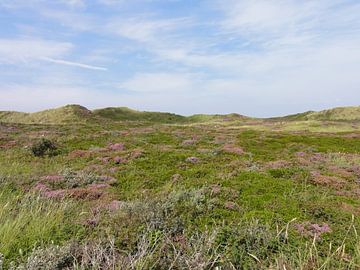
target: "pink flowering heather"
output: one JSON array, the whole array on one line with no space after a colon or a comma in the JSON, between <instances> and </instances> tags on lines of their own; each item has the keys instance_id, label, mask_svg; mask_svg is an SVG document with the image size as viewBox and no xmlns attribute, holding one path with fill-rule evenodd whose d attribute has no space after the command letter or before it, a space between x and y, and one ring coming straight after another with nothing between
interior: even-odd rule
<instances>
[{"instance_id":1,"label":"pink flowering heather","mask_svg":"<svg viewBox=\"0 0 360 270\"><path fill-rule=\"evenodd\" d=\"M212 185L211 188L211 195L217 195L221 193L221 187L218 185Z\"/></svg>"},{"instance_id":2,"label":"pink flowering heather","mask_svg":"<svg viewBox=\"0 0 360 270\"><path fill-rule=\"evenodd\" d=\"M17 142L16 144L16 141L10 141L8 142L1 145L0 144L0 148L8 149L13 147L16 146Z\"/></svg>"},{"instance_id":3,"label":"pink flowering heather","mask_svg":"<svg viewBox=\"0 0 360 270\"><path fill-rule=\"evenodd\" d=\"M114 200L108 204L107 207L109 211L114 212L121 208L122 207L124 203L120 201L116 200Z\"/></svg>"},{"instance_id":4,"label":"pink flowering heather","mask_svg":"<svg viewBox=\"0 0 360 270\"><path fill-rule=\"evenodd\" d=\"M80 188L76 188L68 190L68 192L69 196L76 199L80 199L95 200L100 198L104 193L101 189L104 187L99 188L99 187L92 186L94 187Z\"/></svg>"},{"instance_id":5,"label":"pink flowering heather","mask_svg":"<svg viewBox=\"0 0 360 270\"><path fill-rule=\"evenodd\" d=\"M109 161L111 160L111 157L100 157L96 159L100 160L102 163L106 164L110 162Z\"/></svg>"},{"instance_id":6,"label":"pink flowering heather","mask_svg":"<svg viewBox=\"0 0 360 270\"><path fill-rule=\"evenodd\" d=\"M41 192L41 193L46 192L50 190L46 185L40 182L38 182L33 186L32 190L36 191Z\"/></svg>"},{"instance_id":7,"label":"pink flowering heather","mask_svg":"<svg viewBox=\"0 0 360 270\"><path fill-rule=\"evenodd\" d=\"M85 157L89 157L93 154L92 153L91 151L83 150L75 150L70 153L69 152L69 157L74 158Z\"/></svg>"},{"instance_id":8,"label":"pink flowering heather","mask_svg":"<svg viewBox=\"0 0 360 270\"><path fill-rule=\"evenodd\" d=\"M199 162L199 158L195 157L188 157L186 160L187 162L192 163L198 163Z\"/></svg>"},{"instance_id":9,"label":"pink flowering heather","mask_svg":"<svg viewBox=\"0 0 360 270\"><path fill-rule=\"evenodd\" d=\"M346 183L347 182L343 179L335 176L332 176L322 175L317 172L311 174L312 176L312 177L311 181L316 184L326 186L330 186L337 189L341 189Z\"/></svg>"},{"instance_id":10,"label":"pink flowering heather","mask_svg":"<svg viewBox=\"0 0 360 270\"><path fill-rule=\"evenodd\" d=\"M324 223L321 225L314 223L316 224L313 224L309 222L305 222L303 223L294 225L296 229L300 234L304 236L308 236L316 239L320 239L321 235L325 233L330 233L331 231L331 229L329 225L325 223Z\"/></svg>"},{"instance_id":11,"label":"pink flowering heather","mask_svg":"<svg viewBox=\"0 0 360 270\"><path fill-rule=\"evenodd\" d=\"M42 182L43 181L50 182L60 182L64 180L64 177L60 175L49 175L41 177Z\"/></svg>"},{"instance_id":12,"label":"pink flowering heather","mask_svg":"<svg viewBox=\"0 0 360 270\"><path fill-rule=\"evenodd\" d=\"M95 217L91 218L90 218L85 221L86 225L92 227L96 227L98 225L99 221L99 219Z\"/></svg>"},{"instance_id":13,"label":"pink flowering heather","mask_svg":"<svg viewBox=\"0 0 360 270\"><path fill-rule=\"evenodd\" d=\"M230 202L225 202L224 207L227 209L231 210L235 210L237 207L236 203L232 202L228 201Z\"/></svg>"},{"instance_id":14,"label":"pink flowering heather","mask_svg":"<svg viewBox=\"0 0 360 270\"><path fill-rule=\"evenodd\" d=\"M119 168L117 167L111 167L110 169L109 167L109 172L112 173L116 173L117 172Z\"/></svg>"},{"instance_id":15,"label":"pink flowering heather","mask_svg":"<svg viewBox=\"0 0 360 270\"><path fill-rule=\"evenodd\" d=\"M125 145L122 143L116 143L114 144L110 144L108 145L108 149L115 151L121 151L125 150Z\"/></svg>"},{"instance_id":16,"label":"pink flowering heather","mask_svg":"<svg viewBox=\"0 0 360 270\"><path fill-rule=\"evenodd\" d=\"M113 177L105 175L101 176L100 175L99 180L110 184L117 182L115 181L117 180Z\"/></svg>"},{"instance_id":17,"label":"pink flowering heather","mask_svg":"<svg viewBox=\"0 0 360 270\"><path fill-rule=\"evenodd\" d=\"M326 158L324 154L320 153L316 153L314 154L310 157L310 161L318 163L325 162L326 160Z\"/></svg>"},{"instance_id":18,"label":"pink flowering heather","mask_svg":"<svg viewBox=\"0 0 360 270\"><path fill-rule=\"evenodd\" d=\"M93 189L94 190L108 188L109 186L109 184L104 183L101 183L97 184L92 184L88 186L89 189Z\"/></svg>"},{"instance_id":19,"label":"pink flowering heather","mask_svg":"<svg viewBox=\"0 0 360 270\"><path fill-rule=\"evenodd\" d=\"M185 140L180 144L183 146L188 146L192 145L196 143L196 140L194 139L187 139L189 140Z\"/></svg>"},{"instance_id":20,"label":"pink flowering heather","mask_svg":"<svg viewBox=\"0 0 360 270\"><path fill-rule=\"evenodd\" d=\"M126 160L123 158L119 156L117 156L113 158L114 163L117 164L124 163Z\"/></svg>"},{"instance_id":21,"label":"pink flowering heather","mask_svg":"<svg viewBox=\"0 0 360 270\"><path fill-rule=\"evenodd\" d=\"M298 157L303 157L307 154L304 152L297 152L294 154Z\"/></svg>"},{"instance_id":22,"label":"pink flowering heather","mask_svg":"<svg viewBox=\"0 0 360 270\"><path fill-rule=\"evenodd\" d=\"M310 174L312 177L316 177L321 175L322 174L318 171L311 171Z\"/></svg>"},{"instance_id":23,"label":"pink flowering heather","mask_svg":"<svg viewBox=\"0 0 360 270\"><path fill-rule=\"evenodd\" d=\"M60 189L59 190L55 190L47 191L43 193L43 196L50 199L60 199L65 197L66 195L66 190Z\"/></svg>"},{"instance_id":24,"label":"pink flowering heather","mask_svg":"<svg viewBox=\"0 0 360 270\"><path fill-rule=\"evenodd\" d=\"M235 146L233 145L227 144L223 146L223 151L228 152L226 153L231 153L235 154L240 155L244 154L244 150L240 147Z\"/></svg>"},{"instance_id":25,"label":"pink flowering heather","mask_svg":"<svg viewBox=\"0 0 360 270\"><path fill-rule=\"evenodd\" d=\"M267 167L273 169L278 169L287 167L291 165L291 163L285 160L278 160L276 161L272 161L267 163L266 166Z\"/></svg>"},{"instance_id":26,"label":"pink flowering heather","mask_svg":"<svg viewBox=\"0 0 360 270\"><path fill-rule=\"evenodd\" d=\"M132 151L130 155L130 158L135 159L140 157L143 156L143 150L139 149L136 149Z\"/></svg>"}]
</instances>

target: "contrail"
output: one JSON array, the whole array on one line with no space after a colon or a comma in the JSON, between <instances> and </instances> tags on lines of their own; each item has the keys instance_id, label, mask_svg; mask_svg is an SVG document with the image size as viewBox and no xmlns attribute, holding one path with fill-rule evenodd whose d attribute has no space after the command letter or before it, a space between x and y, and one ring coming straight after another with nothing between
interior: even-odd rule
<instances>
[{"instance_id":1,"label":"contrail","mask_svg":"<svg viewBox=\"0 0 360 270\"><path fill-rule=\"evenodd\" d=\"M80 63L63 60L59 59L56 59L45 57L44 56L43 60L54 63L59 64L73 66L88 69L94 70L98 70L107 71L108 69L104 67L101 67L84 64Z\"/></svg>"}]
</instances>

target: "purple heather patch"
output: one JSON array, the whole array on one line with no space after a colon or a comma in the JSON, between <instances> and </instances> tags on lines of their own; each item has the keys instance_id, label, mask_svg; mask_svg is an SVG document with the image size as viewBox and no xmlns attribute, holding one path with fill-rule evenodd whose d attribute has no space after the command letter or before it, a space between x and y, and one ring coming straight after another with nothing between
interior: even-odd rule
<instances>
[{"instance_id":1,"label":"purple heather patch","mask_svg":"<svg viewBox=\"0 0 360 270\"><path fill-rule=\"evenodd\" d=\"M60 182L64 180L64 177L60 175L49 175L41 177L42 182L43 181L50 182Z\"/></svg>"},{"instance_id":2,"label":"purple heather patch","mask_svg":"<svg viewBox=\"0 0 360 270\"><path fill-rule=\"evenodd\" d=\"M119 156L117 156L113 158L114 163L117 164L124 163L126 160L123 158Z\"/></svg>"},{"instance_id":3,"label":"purple heather patch","mask_svg":"<svg viewBox=\"0 0 360 270\"><path fill-rule=\"evenodd\" d=\"M244 150L240 147L228 144L227 144L223 146L223 151L226 151L224 152L235 154L240 155L244 154Z\"/></svg>"},{"instance_id":4,"label":"purple heather patch","mask_svg":"<svg viewBox=\"0 0 360 270\"><path fill-rule=\"evenodd\" d=\"M193 163L198 163L199 162L199 158L195 157L189 157L185 160L188 162Z\"/></svg>"},{"instance_id":5,"label":"purple heather patch","mask_svg":"<svg viewBox=\"0 0 360 270\"><path fill-rule=\"evenodd\" d=\"M193 145L197 142L196 141L195 139L187 139L189 140L185 140L180 144L183 146L188 146Z\"/></svg>"},{"instance_id":6,"label":"purple heather patch","mask_svg":"<svg viewBox=\"0 0 360 270\"><path fill-rule=\"evenodd\" d=\"M114 144L110 144L108 145L108 149L114 151L121 151L125 150L125 145L122 143L116 143Z\"/></svg>"},{"instance_id":7,"label":"purple heather patch","mask_svg":"<svg viewBox=\"0 0 360 270\"><path fill-rule=\"evenodd\" d=\"M316 240L320 239L321 235L325 233L329 233L332 231L329 225L325 223L324 223L321 225L320 225L316 223L313 224L309 222L303 222L305 223L296 224L294 225L296 229L301 235L305 236L309 236L315 238Z\"/></svg>"}]
</instances>

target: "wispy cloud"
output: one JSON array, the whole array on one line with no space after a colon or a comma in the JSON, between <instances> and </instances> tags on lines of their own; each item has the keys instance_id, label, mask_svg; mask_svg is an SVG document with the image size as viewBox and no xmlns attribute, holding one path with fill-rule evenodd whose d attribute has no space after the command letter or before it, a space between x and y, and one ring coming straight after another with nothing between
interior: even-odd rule
<instances>
[{"instance_id":1,"label":"wispy cloud","mask_svg":"<svg viewBox=\"0 0 360 270\"><path fill-rule=\"evenodd\" d=\"M22 39L0 39L0 63L12 64L21 63L26 63L30 61L39 60L45 57L59 57L69 52L73 48L73 44L66 42L61 42L53 41L38 39Z\"/></svg>"},{"instance_id":2,"label":"wispy cloud","mask_svg":"<svg viewBox=\"0 0 360 270\"><path fill-rule=\"evenodd\" d=\"M294 0L224 0L190 1L140 0L129 1L119 0L58 0L54 1L32 0L0 0L4 13L2 21L5 25L0 30L0 80L20 82L16 89L21 95L30 97L37 87L43 89L63 89L66 94L58 100L95 105L125 105L143 109L167 110L187 113L196 112L243 112L250 115L263 115L294 112L311 109L320 109L329 106L351 104L360 98L359 90L360 80L357 72L360 68L360 2L353 0L345 1L337 0L300 1ZM33 77L47 77L51 74L67 74L71 79L64 84L64 79L33 83ZM8 77L8 65L13 65L16 72ZM102 71L90 76L86 69ZM8 95L10 100L16 103L15 96ZM31 31L18 26L26 24ZM91 95L83 89L92 88ZM78 95L72 96L70 91L76 91ZM86 95L81 103L81 94ZM192 100L197 100L195 109ZM85 80L90 85L82 85Z\"/></svg>"},{"instance_id":3,"label":"wispy cloud","mask_svg":"<svg viewBox=\"0 0 360 270\"><path fill-rule=\"evenodd\" d=\"M58 64L72 66L87 69L96 70L107 71L108 69L104 67L100 67L86 64L70 61L63 60L59 59L55 59L47 57L43 57L45 58L41 58L45 61Z\"/></svg>"},{"instance_id":4,"label":"wispy cloud","mask_svg":"<svg viewBox=\"0 0 360 270\"><path fill-rule=\"evenodd\" d=\"M191 91L194 84L197 76L195 74L169 73L141 73L136 75L128 80L120 84L119 87L127 90L136 92L161 93L168 93L173 94L179 92L186 92Z\"/></svg>"},{"instance_id":5,"label":"wispy cloud","mask_svg":"<svg viewBox=\"0 0 360 270\"><path fill-rule=\"evenodd\" d=\"M146 14L142 16L140 16L127 19L121 18L111 18L105 29L109 32L132 40L149 44L150 43L159 42L164 36L168 36L170 34L174 34L175 31L190 26L190 22L189 18L163 19L156 19L146 18Z\"/></svg>"}]
</instances>

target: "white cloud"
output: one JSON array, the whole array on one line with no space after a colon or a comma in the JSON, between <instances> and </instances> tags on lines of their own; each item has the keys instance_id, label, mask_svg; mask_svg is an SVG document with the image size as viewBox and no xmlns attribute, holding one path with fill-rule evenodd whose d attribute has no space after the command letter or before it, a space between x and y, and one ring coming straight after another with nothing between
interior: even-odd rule
<instances>
[{"instance_id":1,"label":"white cloud","mask_svg":"<svg viewBox=\"0 0 360 270\"><path fill-rule=\"evenodd\" d=\"M236 38L245 38L255 43L265 46L270 44L274 46L285 45L299 46L324 39L332 39L347 35L354 29L358 31L360 6L360 3L344 4L344 1L336 0L303 1L291 0L244 0L240 1L232 0L225 0L217 3L223 12L224 18L220 23L223 32L235 35Z\"/></svg>"},{"instance_id":2,"label":"white cloud","mask_svg":"<svg viewBox=\"0 0 360 270\"><path fill-rule=\"evenodd\" d=\"M0 91L1 95L0 104L0 109L5 110L35 111L52 107L57 107L69 103L83 103L86 98L86 93L85 89L73 87L66 87L62 86L29 84L25 85L14 84L12 85L2 85Z\"/></svg>"},{"instance_id":3,"label":"white cloud","mask_svg":"<svg viewBox=\"0 0 360 270\"><path fill-rule=\"evenodd\" d=\"M91 15L80 12L76 10L56 9L46 8L47 7L42 7L35 12L39 12L40 16L45 17L43 18L49 19L58 23L62 26L71 29L81 32L86 31L95 31L97 28L99 23L95 17Z\"/></svg>"},{"instance_id":4,"label":"white cloud","mask_svg":"<svg viewBox=\"0 0 360 270\"><path fill-rule=\"evenodd\" d=\"M189 26L189 21L187 18L169 19L145 19L141 17L132 17L134 18L127 19L119 18L110 20L105 29L110 33L116 34L123 37L136 41L146 43L157 43L162 38L170 32L172 32L186 26Z\"/></svg>"},{"instance_id":5,"label":"white cloud","mask_svg":"<svg viewBox=\"0 0 360 270\"><path fill-rule=\"evenodd\" d=\"M195 78L194 74L165 73L142 73L136 75L132 78L120 84L119 87L130 91L139 92L168 93L170 94L178 92L186 92L192 89L194 82Z\"/></svg>"},{"instance_id":6,"label":"white cloud","mask_svg":"<svg viewBox=\"0 0 360 270\"><path fill-rule=\"evenodd\" d=\"M43 35L44 39L0 39L0 62L21 65L27 62L43 60L57 64L38 67L34 72L44 78L49 77L47 72L55 74L49 81L32 83L24 80L32 80L33 75L18 75L24 85L4 88L10 93L2 92L0 105L24 106L31 107L31 103L46 107L71 103L79 103L89 106L129 106L142 109L163 110L188 113L197 112L237 112L253 115L286 112L296 112L305 109L315 109L336 105L337 101L347 104L358 101L360 80L357 72L360 68L360 3L337 0L302 1L294 0L218 0L200 1L205 4L200 12L194 9L191 18L184 17L168 19L168 15L154 5L139 9L139 3L152 0L130 1L119 0L67 1L66 5L41 0L9 1L0 0L0 6L22 5L28 7L33 3L35 7L29 9L41 18L41 25L49 21L49 25L36 32L37 37ZM69 69L64 66L73 66L87 69L106 70L102 65L109 67L109 71L90 78L81 70ZM106 87L98 87L119 80L119 75L130 78L115 86L118 92L103 92ZM72 40L77 47L67 42L47 41L45 37L56 31L57 38ZM88 3L93 7L100 3L104 5L99 13L93 9L76 9ZM63 78L55 80L65 72L77 78L64 83ZM206 5L215 1L215 10L206 10ZM137 2L135 11L129 6ZM51 97L41 98L48 91ZM34 27L38 27L39 20L35 19ZM63 59L76 59L75 63ZM89 85L81 84L90 79ZM19 94L24 100L15 99ZM197 107L193 106L195 99ZM6 79L10 76L2 75Z\"/></svg>"},{"instance_id":7,"label":"white cloud","mask_svg":"<svg viewBox=\"0 0 360 270\"><path fill-rule=\"evenodd\" d=\"M221 5L224 9L226 18L222 23L223 27L229 30L240 33L257 32L262 32L275 33L284 29L290 30L295 24L302 23L307 23L302 20L309 16L309 10L311 13L314 7L308 8L308 7L311 2L307 1L277 0L245 0L243 1L226 1Z\"/></svg>"}]
</instances>

